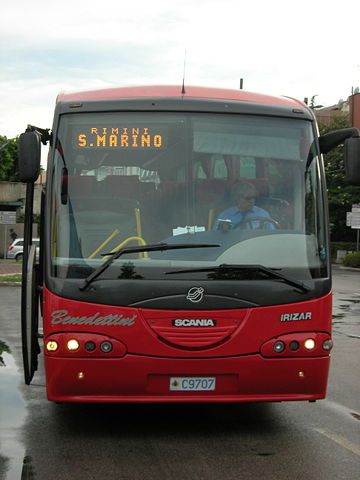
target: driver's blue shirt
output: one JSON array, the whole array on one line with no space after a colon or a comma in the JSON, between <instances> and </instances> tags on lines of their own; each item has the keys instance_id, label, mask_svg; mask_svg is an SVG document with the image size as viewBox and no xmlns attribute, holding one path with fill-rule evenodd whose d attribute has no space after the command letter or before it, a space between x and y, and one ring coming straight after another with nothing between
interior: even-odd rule
<instances>
[{"instance_id":1,"label":"driver's blue shirt","mask_svg":"<svg viewBox=\"0 0 360 480\"><path fill-rule=\"evenodd\" d=\"M263 222L255 219L251 222L250 219L254 217L271 218L268 212L260 207L254 206L248 211L244 213L240 212L239 208L236 205L225 210L218 215L217 219L214 223L213 230L217 230L219 225L219 221L221 220L229 222L231 229L255 229L260 228L271 229L275 229L274 223L269 222ZM237 225L248 219L250 220L241 225Z\"/></svg>"}]
</instances>

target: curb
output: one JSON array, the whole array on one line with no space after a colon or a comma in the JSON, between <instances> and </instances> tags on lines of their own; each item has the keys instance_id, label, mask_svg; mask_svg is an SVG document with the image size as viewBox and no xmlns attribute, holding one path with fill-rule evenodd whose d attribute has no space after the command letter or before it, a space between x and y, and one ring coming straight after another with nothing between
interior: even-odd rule
<instances>
[{"instance_id":1,"label":"curb","mask_svg":"<svg viewBox=\"0 0 360 480\"><path fill-rule=\"evenodd\" d=\"M357 271L360 272L360 268L358 267L350 267L340 266L338 267L341 271L342 270Z\"/></svg>"}]
</instances>

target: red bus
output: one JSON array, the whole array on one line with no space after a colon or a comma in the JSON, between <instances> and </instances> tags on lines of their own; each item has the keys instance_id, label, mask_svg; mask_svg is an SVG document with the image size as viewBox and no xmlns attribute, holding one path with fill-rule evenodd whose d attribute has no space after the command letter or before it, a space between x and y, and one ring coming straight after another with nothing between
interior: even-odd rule
<instances>
[{"instance_id":1,"label":"red bus","mask_svg":"<svg viewBox=\"0 0 360 480\"><path fill-rule=\"evenodd\" d=\"M325 398L331 347L331 285L327 204L324 168L321 154L345 142L349 178L359 183L359 172L354 162L359 156L358 129L344 129L319 138L313 111L297 100L233 90L197 87L153 86L109 89L58 95L52 131L30 126L20 138L20 176L27 186L22 302L22 332L25 381L29 385L35 372L42 339L48 400L62 402L226 402L314 400ZM32 238L33 185L39 172L41 143L49 142L46 188L42 197L40 258L37 263ZM43 335L38 334L41 316Z\"/></svg>"}]
</instances>

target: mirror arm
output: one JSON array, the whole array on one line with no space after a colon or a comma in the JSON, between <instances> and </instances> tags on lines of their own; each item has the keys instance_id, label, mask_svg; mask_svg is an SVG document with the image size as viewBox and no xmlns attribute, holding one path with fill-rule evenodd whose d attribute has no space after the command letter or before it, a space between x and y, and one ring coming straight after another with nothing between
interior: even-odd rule
<instances>
[{"instance_id":1,"label":"mirror arm","mask_svg":"<svg viewBox=\"0 0 360 480\"><path fill-rule=\"evenodd\" d=\"M352 137L359 137L360 133L359 129L355 128L346 128L327 133L319 137L319 141L320 151L323 155L327 153L337 146L344 143L345 140Z\"/></svg>"},{"instance_id":2,"label":"mirror arm","mask_svg":"<svg viewBox=\"0 0 360 480\"><path fill-rule=\"evenodd\" d=\"M45 129L31 125L28 125L25 131L28 132L36 132L39 134L41 143L44 145L46 145L48 141L49 141L51 145L52 139L52 134L50 131L50 129Z\"/></svg>"}]
</instances>

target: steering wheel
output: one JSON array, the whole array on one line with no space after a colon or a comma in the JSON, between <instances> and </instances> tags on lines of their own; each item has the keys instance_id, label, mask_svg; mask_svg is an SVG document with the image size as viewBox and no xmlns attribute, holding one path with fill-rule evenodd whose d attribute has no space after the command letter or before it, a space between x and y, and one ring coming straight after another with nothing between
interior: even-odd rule
<instances>
[{"instance_id":1,"label":"steering wheel","mask_svg":"<svg viewBox=\"0 0 360 480\"><path fill-rule=\"evenodd\" d=\"M269 217L264 217L260 216L258 217L250 217L243 220L234 225L233 229L235 229L244 225L248 223L250 224L251 229L259 229L263 228L265 223L268 222L274 225L276 229L280 229L280 225L279 222ZM253 222L258 222L260 223L259 227L252 227L251 224Z\"/></svg>"}]
</instances>

